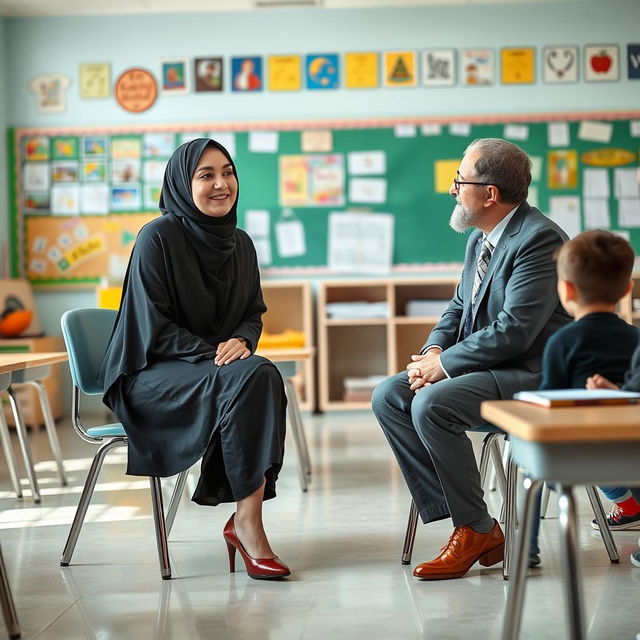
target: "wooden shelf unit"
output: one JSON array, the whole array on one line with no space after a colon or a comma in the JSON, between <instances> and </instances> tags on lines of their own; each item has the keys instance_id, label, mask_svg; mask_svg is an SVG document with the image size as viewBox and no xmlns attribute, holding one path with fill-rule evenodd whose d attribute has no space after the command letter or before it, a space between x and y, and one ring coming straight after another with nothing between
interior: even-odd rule
<instances>
[{"instance_id":1,"label":"wooden shelf unit","mask_svg":"<svg viewBox=\"0 0 640 640\"><path fill-rule=\"evenodd\" d=\"M293 378L294 385L299 393L300 409L305 410L314 410L316 406L315 395L315 343L313 329L312 296L310 283L306 281L270 280L262 280L263 297L268 310L263 316L263 329L270 334L277 334L289 329L301 331L305 337L304 347L313 349L312 356L304 362L298 363L296 374Z\"/></svg>"},{"instance_id":2,"label":"wooden shelf unit","mask_svg":"<svg viewBox=\"0 0 640 640\"><path fill-rule=\"evenodd\" d=\"M370 407L370 402L345 402L343 382L346 377L366 377L372 375L391 375L403 369L409 360L410 356L418 351L439 319L439 316L409 317L404 313L408 300L416 299L449 301L458 282L458 277L431 277L416 279L399 278L349 281L345 280L327 281L321 283L318 295L319 381L319 404L321 410L362 409ZM327 304L335 302L387 302L389 316L382 318L356 318L336 319L327 317Z\"/></svg>"}]
</instances>

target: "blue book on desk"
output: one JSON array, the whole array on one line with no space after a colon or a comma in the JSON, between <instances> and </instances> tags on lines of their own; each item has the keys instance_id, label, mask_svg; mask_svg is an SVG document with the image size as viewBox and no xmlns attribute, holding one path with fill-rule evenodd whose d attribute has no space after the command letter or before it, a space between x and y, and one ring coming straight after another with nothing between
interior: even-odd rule
<instances>
[{"instance_id":1,"label":"blue book on desk","mask_svg":"<svg viewBox=\"0 0 640 640\"><path fill-rule=\"evenodd\" d=\"M599 389L595 390L581 389L561 389L557 390L527 391L514 393L514 399L547 407L569 407L574 406L597 405L634 404L640 403L640 393L618 390Z\"/></svg>"}]
</instances>

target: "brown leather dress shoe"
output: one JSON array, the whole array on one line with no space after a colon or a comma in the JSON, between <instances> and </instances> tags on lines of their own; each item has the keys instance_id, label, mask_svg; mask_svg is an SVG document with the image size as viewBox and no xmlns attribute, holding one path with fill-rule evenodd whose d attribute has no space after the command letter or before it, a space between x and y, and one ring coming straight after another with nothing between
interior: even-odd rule
<instances>
[{"instance_id":1,"label":"brown leather dress shoe","mask_svg":"<svg viewBox=\"0 0 640 640\"><path fill-rule=\"evenodd\" d=\"M433 561L417 565L413 572L414 577L425 580L439 580L459 578L465 575L475 562L479 560L482 566L491 566L504 560L504 536L498 522L494 520L494 528L488 533L484 534L478 533L467 525L456 527L446 546L441 549L442 553Z\"/></svg>"}]
</instances>

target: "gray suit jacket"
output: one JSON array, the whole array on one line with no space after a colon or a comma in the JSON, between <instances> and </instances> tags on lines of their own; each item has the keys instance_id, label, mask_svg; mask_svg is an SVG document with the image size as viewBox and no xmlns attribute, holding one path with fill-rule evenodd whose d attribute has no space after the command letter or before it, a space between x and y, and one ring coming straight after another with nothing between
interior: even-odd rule
<instances>
[{"instance_id":1,"label":"gray suit jacket","mask_svg":"<svg viewBox=\"0 0 640 640\"><path fill-rule=\"evenodd\" d=\"M470 305L471 293L478 255L482 241L482 231L476 230L470 235L466 249L464 267L459 285L443 316L431 333L424 346L440 346L443 350L440 361L451 378L470 372L488 370L494 375L502 397L509 398L518 390L537 388L540 378L542 353L547 340L552 333L571 320L560 304L556 288L557 277L554 253L567 239L566 234L552 221L525 201L516 210L495 248L472 311L474 332L464 340L460 340L464 317Z\"/></svg>"}]
</instances>

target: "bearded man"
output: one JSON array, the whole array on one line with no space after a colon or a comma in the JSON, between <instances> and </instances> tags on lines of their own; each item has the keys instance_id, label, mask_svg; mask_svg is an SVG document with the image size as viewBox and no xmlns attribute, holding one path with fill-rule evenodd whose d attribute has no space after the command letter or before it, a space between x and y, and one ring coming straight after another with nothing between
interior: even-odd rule
<instances>
[{"instance_id":1,"label":"bearded man","mask_svg":"<svg viewBox=\"0 0 640 640\"><path fill-rule=\"evenodd\" d=\"M436 560L419 564L412 573L423 580L460 578L478 561L487 567L503 560L504 536L497 521L489 515L483 496L478 469L467 430L482 424L480 405L483 400L511 398L516 391L538 388L544 344L552 333L570 320L558 301L554 253L568 237L556 224L526 202L531 176L531 162L523 149L502 139L477 139L466 149L449 193L457 200L449 225L459 233L474 228L468 240L460 283L443 316L405 370L378 385L372 399L373 410L391 446L424 524L451 517L455 531Z\"/></svg>"}]
</instances>

